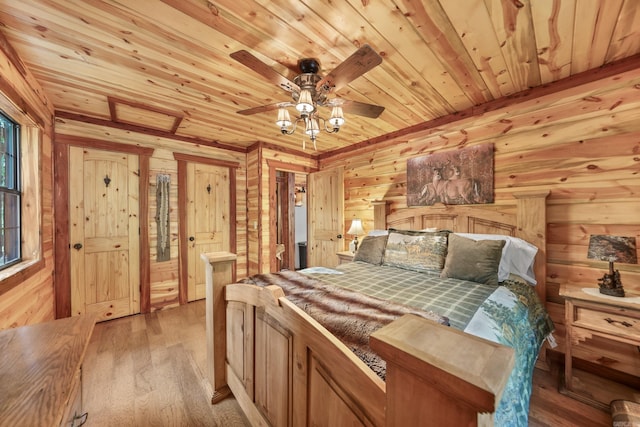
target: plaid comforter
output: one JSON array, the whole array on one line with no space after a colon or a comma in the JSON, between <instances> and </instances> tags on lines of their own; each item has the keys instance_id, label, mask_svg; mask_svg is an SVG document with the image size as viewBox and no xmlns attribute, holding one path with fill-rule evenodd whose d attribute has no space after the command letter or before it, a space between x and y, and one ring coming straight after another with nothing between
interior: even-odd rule
<instances>
[{"instance_id":1,"label":"plaid comforter","mask_svg":"<svg viewBox=\"0 0 640 427\"><path fill-rule=\"evenodd\" d=\"M301 271L310 276L317 278L325 282L375 297L427 311L432 311L448 318L451 326L461 330L465 328L482 303L494 292L497 286L482 285L472 282L467 282L456 279L441 278L436 274L420 272L385 266L379 266L361 262L350 262L338 266L335 270L344 274L321 274L315 273L313 268Z\"/></svg>"}]
</instances>

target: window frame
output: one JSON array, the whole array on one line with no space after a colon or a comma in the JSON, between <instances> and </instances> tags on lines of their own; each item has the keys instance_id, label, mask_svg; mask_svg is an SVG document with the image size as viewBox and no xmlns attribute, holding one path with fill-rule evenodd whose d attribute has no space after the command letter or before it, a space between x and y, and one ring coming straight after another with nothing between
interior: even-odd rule
<instances>
[{"instance_id":1,"label":"window frame","mask_svg":"<svg viewBox=\"0 0 640 427\"><path fill-rule=\"evenodd\" d=\"M19 264L22 260L22 229L23 225L22 220L22 195L21 172L22 166L21 139L21 126L10 116L0 109L0 118L4 122L8 122L11 127L11 140L5 142L7 156L6 157L11 164L7 164L5 172L9 172L5 178L5 185L0 185L0 196L4 195L4 207L4 215L0 215L0 221L4 219L4 225L0 230L4 229L5 234L4 243L6 249L6 235L8 227L5 219L11 215L7 213L7 196L17 196L18 202L18 209L17 213L18 221L17 225L18 233L18 252L16 258L6 262L0 256L0 271L4 270L14 265ZM6 250L1 252L6 258Z\"/></svg>"},{"instance_id":2,"label":"window frame","mask_svg":"<svg viewBox=\"0 0 640 427\"><path fill-rule=\"evenodd\" d=\"M0 108L6 116L19 125L20 180L21 186L21 260L0 270L0 296L16 287L35 275L45 267L45 261L43 253L43 221L42 148L44 125L38 117L19 107L7 96L0 91ZM19 99L20 103L24 104L23 100ZM27 228L25 224L31 225Z\"/></svg>"}]
</instances>

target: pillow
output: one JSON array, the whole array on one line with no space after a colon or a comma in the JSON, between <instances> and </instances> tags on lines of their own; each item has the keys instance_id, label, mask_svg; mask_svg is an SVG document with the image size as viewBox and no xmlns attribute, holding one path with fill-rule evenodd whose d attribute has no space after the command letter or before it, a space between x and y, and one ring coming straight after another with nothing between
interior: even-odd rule
<instances>
[{"instance_id":1,"label":"pillow","mask_svg":"<svg viewBox=\"0 0 640 427\"><path fill-rule=\"evenodd\" d=\"M444 267L441 273L441 277L446 278L453 278L481 283L489 285L498 285L498 270L503 248L505 244L505 240L475 240L460 236L452 233L449 237L448 253Z\"/></svg>"},{"instance_id":2,"label":"pillow","mask_svg":"<svg viewBox=\"0 0 640 427\"><path fill-rule=\"evenodd\" d=\"M352 261L361 261L376 265L382 265L387 239L387 235L381 235L379 236L365 236L360 243Z\"/></svg>"},{"instance_id":3,"label":"pillow","mask_svg":"<svg viewBox=\"0 0 640 427\"><path fill-rule=\"evenodd\" d=\"M407 269L422 272L440 272L443 268L447 250L447 239L448 233L436 232L425 232L406 230L400 230L390 229L388 239L386 244L383 265Z\"/></svg>"},{"instance_id":4,"label":"pillow","mask_svg":"<svg viewBox=\"0 0 640 427\"><path fill-rule=\"evenodd\" d=\"M372 230L368 232L368 236L387 236L388 234L388 230Z\"/></svg>"},{"instance_id":5,"label":"pillow","mask_svg":"<svg viewBox=\"0 0 640 427\"><path fill-rule=\"evenodd\" d=\"M514 274L524 279L531 284L537 284L533 267L538 248L522 239L510 236L493 234L483 234L457 233L457 235L477 240L505 240L505 245L502 254L498 272L498 280L501 282L508 279L510 274Z\"/></svg>"}]
</instances>

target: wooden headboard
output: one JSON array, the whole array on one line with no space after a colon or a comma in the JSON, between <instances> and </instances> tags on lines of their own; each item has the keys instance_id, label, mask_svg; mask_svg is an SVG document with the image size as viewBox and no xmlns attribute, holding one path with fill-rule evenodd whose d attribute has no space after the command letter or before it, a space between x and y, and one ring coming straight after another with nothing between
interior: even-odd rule
<instances>
[{"instance_id":1,"label":"wooden headboard","mask_svg":"<svg viewBox=\"0 0 640 427\"><path fill-rule=\"evenodd\" d=\"M542 302L546 304L546 201L549 191L540 192L514 192L513 204L445 205L440 204L432 206L406 208L389 212L389 205L384 201L373 202L374 208L374 228L379 229L386 229L390 228L419 230L433 227L450 230L457 232L508 235L518 237L536 246L538 250L535 262L536 290Z\"/></svg>"}]
</instances>

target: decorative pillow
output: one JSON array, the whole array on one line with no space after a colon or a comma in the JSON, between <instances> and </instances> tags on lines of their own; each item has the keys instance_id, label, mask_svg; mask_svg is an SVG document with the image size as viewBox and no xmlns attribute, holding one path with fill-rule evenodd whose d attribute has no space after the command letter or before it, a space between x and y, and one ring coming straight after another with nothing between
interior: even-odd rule
<instances>
[{"instance_id":1,"label":"decorative pillow","mask_svg":"<svg viewBox=\"0 0 640 427\"><path fill-rule=\"evenodd\" d=\"M447 252L447 239L448 233L438 232L424 232L408 230L400 230L390 229L388 239L386 245L383 264L389 266L397 267L422 272L439 272L442 270Z\"/></svg>"},{"instance_id":2,"label":"decorative pillow","mask_svg":"<svg viewBox=\"0 0 640 427\"><path fill-rule=\"evenodd\" d=\"M454 234L450 234L449 239L448 252L444 268L441 273L441 277L446 278L453 278L481 283L491 285L498 285L498 270L500 261L502 254L502 249L505 244L504 240L477 240L470 239Z\"/></svg>"},{"instance_id":3,"label":"decorative pillow","mask_svg":"<svg viewBox=\"0 0 640 427\"><path fill-rule=\"evenodd\" d=\"M361 261L376 265L380 265L382 264L385 251L385 247L387 242L387 235L381 235L379 236L367 236L362 239L354 256L353 261Z\"/></svg>"},{"instance_id":4,"label":"decorative pillow","mask_svg":"<svg viewBox=\"0 0 640 427\"><path fill-rule=\"evenodd\" d=\"M508 279L510 274L514 274L524 279L533 285L537 284L533 267L538 248L524 240L516 237L504 235L492 234L483 234L457 233L457 235L469 238L475 240L504 240L505 244L503 248L498 273L498 280L501 282Z\"/></svg>"}]
</instances>

